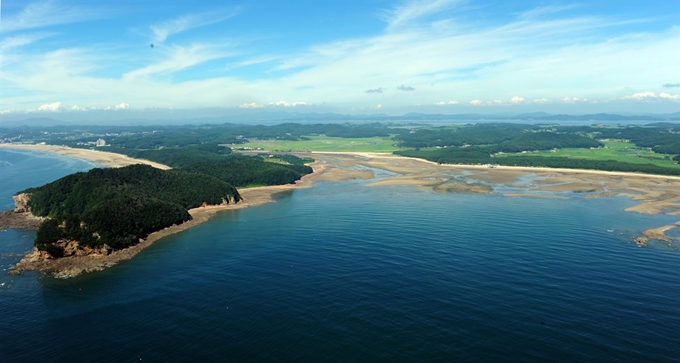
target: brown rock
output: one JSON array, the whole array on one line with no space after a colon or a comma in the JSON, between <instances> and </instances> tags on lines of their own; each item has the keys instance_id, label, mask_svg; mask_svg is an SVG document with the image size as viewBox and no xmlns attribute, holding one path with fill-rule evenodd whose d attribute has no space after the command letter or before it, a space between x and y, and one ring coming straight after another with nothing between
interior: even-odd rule
<instances>
[{"instance_id":1,"label":"brown rock","mask_svg":"<svg viewBox=\"0 0 680 363\"><path fill-rule=\"evenodd\" d=\"M26 212L30 213L31 211L30 206L29 208L28 203L30 199L30 194L26 193L22 193L14 196L13 195L14 204L15 202L15 207L14 212L19 213L26 213Z\"/></svg>"}]
</instances>

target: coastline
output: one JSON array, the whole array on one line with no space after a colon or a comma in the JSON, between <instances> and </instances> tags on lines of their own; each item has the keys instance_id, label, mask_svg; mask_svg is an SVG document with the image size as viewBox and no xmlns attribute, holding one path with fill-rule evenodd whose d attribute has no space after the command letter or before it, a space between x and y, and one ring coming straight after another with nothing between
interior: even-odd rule
<instances>
[{"instance_id":1,"label":"coastline","mask_svg":"<svg viewBox=\"0 0 680 363\"><path fill-rule=\"evenodd\" d=\"M79 149L62 146L34 144L6 144L0 144L0 148L23 150L51 153L95 162L105 167L115 168L138 164L144 164L152 166L159 169L166 170L171 169L169 166L155 162L143 159L137 159L121 154L104 151L84 149Z\"/></svg>"},{"instance_id":2,"label":"coastline","mask_svg":"<svg viewBox=\"0 0 680 363\"><path fill-rule=\"evenodd\" d=\"M375 174L370 168L385 170L396 174L372 183L368 187L387 185L411 186L423 189L431 189L437 192L490 193L490 185L524 188L523 192L506 191L499 193L507 197L569 198L555 193L581 192L588 193L586 197L626 196L639 203L625 210L629 212L652 214L680 215L680 177L590 170L500 166L492 169L479 165L462 165L440 164L425 160L380 153L324 152L294 153L316 159L311 165L313 173L306 175L294 184L248 188L238 190L244 200L237 204L204 206L188 210L193 219L184 223L153 232L138 244L106 255L100 254L67 257L54 260L41 260L35 252L29 254L11 269L11 273L17 274L27 270L34 270L62 278L73 277L86 272L97 271L131 258L162 238L188 229L208 221L217 213L266 204L274 201L273 196L278 193L313 186L315 181L341 182L356 179L368 180L374 178ZM21 146L3 143L0 147L4 147L54 153L99 162L106 160L106 166L117 167L141 163L170 169L164 165L113 153L38 145ZM680 225L680 220L673 225L657 227L641 232L644 237L665 242L673 249L678 238L666 236L665 232ZM525 184L527 178L531 179L529 185Z\"/></svg>"},{"instance_id":3,"label":"coastline","mask_svg":"<svg viewBox=\"0 0 680 363\"><path fill-rule=\"evenodd\" d=\"M296 189L307 188L313 186L314 178L322 173L328 168L324 165L316 162L309 165L313 168L313 173L304 176L294 184L270 186L240 189L239 193L242 198L241 202L234 204L211 205L189 209L192 220L151 233L137 244L121 250L114 251L107 255L98 253L81 256L72 256L55 259L46 259L35 249L10 269L10 274L20 274L26 271L35 271L58 278L69 278L90 272L99 271L117 264L122 261L129 260L142 251L163 238L186 230L206 222L215 215L223 211L234 210L263 205L274 201L273 196L278 193Z\"/></svg>"},{"instance_id":4,"label":"coastline","mask_svg":"<svg viewBox=\"0 0 680 363\"><path fill-rule=\"evenodd\" d=\"M649 174L629 172L623 172L607 171L591 169L580 169L560 168L511 166L498 165L494 167L495 170L518 171L551 172L589 174L628 177L639 177L657 179L668 179L680 181L680 176L670 176L654 174ZM489 166L474 164L440 164L428 160L411 157L401 156L389 153L355 152L315 152L313 151L308 154L315 155L345 155L357 157L370 158L395 159L407 159L438 166L460 168L478 170L489 170Z\"/></svg>"},{"instance_id":5,"label":"coastline","mask_svg":"<svg viewBox=\"0 0 680 363\"><path fill-rule=\"evenodd\" d=\"M351 170L357 166L385 170L397 174L369 184L369 186L409 186L443 192L487 193L487 190L479 185L502 187L501 191L495 192L506 197L524 197L569 199L569 193L579 193L588 198L596 198L620 196L629 198L636 203L624 211L645 214L664 214L670 216L680 216L680 177L637 173L616 172L582 169L500 166L493 168L481 165L440 164L422 159L399 156L387 153L341 152L312 152L303 154L315 158L325 158L335 165L348 171L347 175L336 175L325 179L329 181L339 181L357 178L371 179L373 175L365 175L366 171ZM680 225L680 219L676 223L640 231L642 237L666 243L670 248L677 249L674 242L680 242L680 238L669 236L665 233Z\"/></svg>"}]
</instances>

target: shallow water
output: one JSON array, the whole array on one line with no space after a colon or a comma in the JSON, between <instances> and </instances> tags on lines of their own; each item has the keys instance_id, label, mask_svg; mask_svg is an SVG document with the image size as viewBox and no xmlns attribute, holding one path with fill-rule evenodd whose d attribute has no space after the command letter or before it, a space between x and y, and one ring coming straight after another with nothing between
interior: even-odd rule
<instances>
[{"instance_id":1,"label":"shallow water","mask_svg":"<svg viewBox=\"0 0 680 363\"><path fill-rule=\"evenodd\" d=\"M629 238L644 229L674 222L673 218L622 212L632 202L625 198L586 199L576 195L567 200L503 197L499 195L438 194L407 187L365 187L371 180L340 183L319 183L313 188L283 193L274 204L224 213L203 225L160 241L130 261L101 272L66 280L42 278L35 274L0 277L6 284L0 288L0 361L81 361L85 362L154 361L392 361L507 361L673 361L677 355L680 320L680 283L677 272L680 254L661 245L638 249ZM4 249L30 247L31 232L14 232L1 240ZM1 200L11 199L10 189L23 189L20 176L9 185L1 178ZM32 158L15 164L31 170ZM43 184L32 177L23 183Z\"/></svg>"}]
</instances>

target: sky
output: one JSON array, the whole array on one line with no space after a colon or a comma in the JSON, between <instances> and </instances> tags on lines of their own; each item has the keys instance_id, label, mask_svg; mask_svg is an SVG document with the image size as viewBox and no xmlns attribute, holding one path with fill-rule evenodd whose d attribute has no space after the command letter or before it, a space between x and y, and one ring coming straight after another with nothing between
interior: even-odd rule
<instances>
[{"instance_id":1,"label":"sky","mask_svg":"<svg viewBox=\"0 0 680 363\"><path fill-rule=\"evenodd\" d=\"M594 0L585 1L379 0L244 0L240 1L170 0L5 0L0 3L0 117L12 115L42 116L90 113L98 115L131 112L163 113L172 110L222 110L233 112L278 111L400 115L409 112L449 114L539 112L580 114L600 112L634 114L680 112L680 1Z\"/></svg>"}]
</instances>

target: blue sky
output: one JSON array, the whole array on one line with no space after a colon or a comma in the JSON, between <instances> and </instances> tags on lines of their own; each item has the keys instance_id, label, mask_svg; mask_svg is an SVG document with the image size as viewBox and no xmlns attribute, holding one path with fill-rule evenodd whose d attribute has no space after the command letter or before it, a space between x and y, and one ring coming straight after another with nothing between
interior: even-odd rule
<instances>
[{"instance_id":1,"label":"blue sky","mask_svg":"<svg viewBox=\"0 0 680 363\"><path fill-rule=\"evenodd\" d=\"M407 112L456 113L544 112L577 114L594 112L661 113L680 111L680 1L570 1L388 0L298 1L254 0L235 1L67 0L5 0L1 2L0 53L0 115L102 111L227 109L231 110L285 110L293 112L318 112L403 114Z\"/></svg>"}]
</instances>

